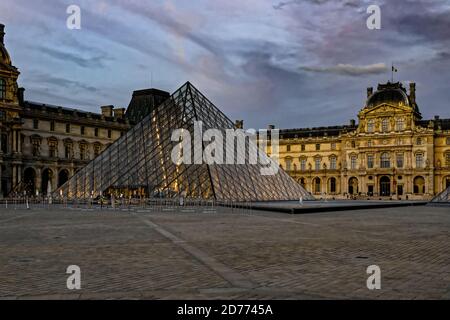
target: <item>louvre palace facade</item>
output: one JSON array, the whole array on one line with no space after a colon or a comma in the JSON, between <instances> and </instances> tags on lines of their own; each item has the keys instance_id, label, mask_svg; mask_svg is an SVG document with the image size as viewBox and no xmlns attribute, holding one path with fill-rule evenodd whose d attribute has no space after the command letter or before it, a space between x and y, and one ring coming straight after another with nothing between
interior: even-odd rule
<instances>
[{"instance_id":1,"label":"louvre palace facade","mask_svg":"<svg viewBox=\"0 0 450 320\"><path fill-rule=\"evenodd\" d=\"M409 83L409 93L401 83L389 83L379 84L376 91L371 88L367 88L367 100L358 114L359 121L351 120L348 125L327 127L280 130L280 165L298 182L317 198L406 199L430 199L450 186L450 119L441 119L438 115L430 120L423 120L416 99L416 83Z\"/></svg>"},{"instance_id":2,"label":"louvre palace facade","mask_svg":"<svg viewBox=\"0 0 450 320\"><path fill-rule=\"evenodd\" d=\"M0 24L0 182L0 198L15 195L45 195L65 183L68 179L92 160L126 132L147 113L149 108L162 102L168 97L169 93L154 89L140 90L133 93L130 104L126 112L124 108L115 108L111 105L101 107L101 112L94 113L24 100L25 89L18 87L19 70L13 65L9 54L4 43L4 26Z\"/></svg>"}]
</instances>

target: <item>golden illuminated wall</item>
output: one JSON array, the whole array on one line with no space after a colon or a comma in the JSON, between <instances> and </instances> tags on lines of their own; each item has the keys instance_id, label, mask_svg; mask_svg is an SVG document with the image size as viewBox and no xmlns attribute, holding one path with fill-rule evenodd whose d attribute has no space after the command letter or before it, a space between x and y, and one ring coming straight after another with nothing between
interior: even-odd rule
<instances>
[{"instance_id":1,"label":"golden illuminated wall","mask_svg":"<svg viewBox=\"0 0 450 320\"><path fill-rule=\"evenodd\" d=\"M280 165L298 182L304 185L308 191L320 197L333 198L372 198L429 199L450 185L450 131L445 121L438 118L430 121L421 121L421 117L415 102L415 85L410 85L414 96L407 96L399 83L392 87L387 84L374 94L370 91L368 104L376 94L376 103L364 107L358 114L359 124L349 131L349 126L342 126L337 135L334 128L324 128L289 130L280 130ZM394 91L394 100L387 99L392 93L383 96L383 90ZM330 136L330 130L335 134Z\"/></svg>"}]
</instances>

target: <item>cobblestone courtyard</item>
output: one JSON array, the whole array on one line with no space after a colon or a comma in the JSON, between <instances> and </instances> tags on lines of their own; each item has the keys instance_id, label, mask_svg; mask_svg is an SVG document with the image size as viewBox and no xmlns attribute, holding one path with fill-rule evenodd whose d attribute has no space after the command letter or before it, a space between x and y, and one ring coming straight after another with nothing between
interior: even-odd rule
<instances>
[{"instance_id":1,"label":"cobblestone courtyard","mask_svg":"<svg viewBox=\"0 0 450 320\"><path fill-rule=\"evenodd\" d=\"M342 299L450 299L450 208L425 206L300 215L260 212L220 213L163 213L48 209L24 210L0 209L0 299L48 298L55 299L307 299L337 298ZM369 291L366 286L366 267L374 264L381 268L381 290ZM78 265L81 269L81 291L69 291L66 286L68 265Z\"/></svg>"}]
</instances>

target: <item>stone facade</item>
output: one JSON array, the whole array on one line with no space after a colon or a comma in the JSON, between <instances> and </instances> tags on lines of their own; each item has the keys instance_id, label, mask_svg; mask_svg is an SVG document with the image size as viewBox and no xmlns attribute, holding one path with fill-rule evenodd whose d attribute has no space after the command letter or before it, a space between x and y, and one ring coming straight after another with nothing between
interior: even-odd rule
<instances>
[{"instance_id":1,"label":"stone facade","mask_svg":"<svg viewBox=\"0 0 450 320\"><path fill-rule=\"evenodd\" d=\"M416 84L410 83L409 95L401 83L389 83L380 85L375 93L372 88L368 88L366 104L358 114L359 123L351 119L349 125L329 127L280 130L280 165L297 181L318 198L357 198L429 199L450 186L450 119L441 119L437 116L431 120L423 120L416 102Z\"/></svg>"},{"instance_id":2,"label":"stone facade","mask_svg":"<svg viewBox=\"0 0 450 320\"><path fill-rule=\"evenodd\" d=\"M0 198L10 196L27 194L29 196L44 195L60 186L85 165L131 128L136 117L140 116L140 108L145 104L146 110L164 100L169 94L161 90L151 89L135 91L128 109L133 110L133 117L128 117L124 108L114 108L114 106L101 106L101 113L93 113L84 111L28 101L24 99L24 89L18 87L17 82L20 72L13 65L4 44L4 26L0 24L0 182Z\"/></svg>"}]
</instances>

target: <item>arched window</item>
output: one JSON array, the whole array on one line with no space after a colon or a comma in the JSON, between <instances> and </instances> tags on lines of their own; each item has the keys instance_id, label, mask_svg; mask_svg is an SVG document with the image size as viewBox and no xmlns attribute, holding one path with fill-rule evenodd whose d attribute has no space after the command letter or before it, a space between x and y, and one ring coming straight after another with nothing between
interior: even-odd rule
<instances>
[{"instance_id":1,"label":"arched window","mask_svg":"<svg viewBox=\"0 0 450 320\"><path fill-rule=\"evenodd\" d=\"M384 118L382 121L382 132L388 132L389 130L389 122L388 118Z\"/></svg>"},{"instance_id":2,"label":"arched window","mask_svg":"<svg viewBox=\"0 0 450 320\"><path fill-rule=\"evenodd\" d=\"M321 192L321 181L319 177L316 177L313 181L313 186L314 190L313 188L315 194L320 194Z\"/></svg>"},{"instance_id":3,"label":"arched window","mask_svg":"<svg viewBox=\"0 0 450 320\"><path fill-rule=\"evenodd\" d=\"M332 194L336 193L336 178L333 177L329 179L329 187L328 191L331 195Z\"/></svg>"},{"instance_id":4,"label":"arched window","mask_svg":"<svg viewBox=\"0 0 450 320\"><path fill-rule=\"evenodd\" d=\"M386 153L382 153L380 161L380 167L383 168L390 168L390 157L389 153L385 152Z\"/></svg>"},{"instance_id":5,"label":"arched window","mask_svg":"<svg viewBox=\"0 0 450 320\"><path fill-rule=\"evenodd\" d=\"M425 180L423 177L419 176L415 178L413 184L414 182L413 190L414 194L424 194L425 192Z\"/></svg>"},{"instance_id":6,"label":"arched window","mask_svg":"<svg viewBox=\"0 0 450 320\"><path fill-rule=\"evenodd\" d=\"M6 81L2 78L0 78L0 100L2 100L6 99Z\"/></svg>"}]
</instances>

